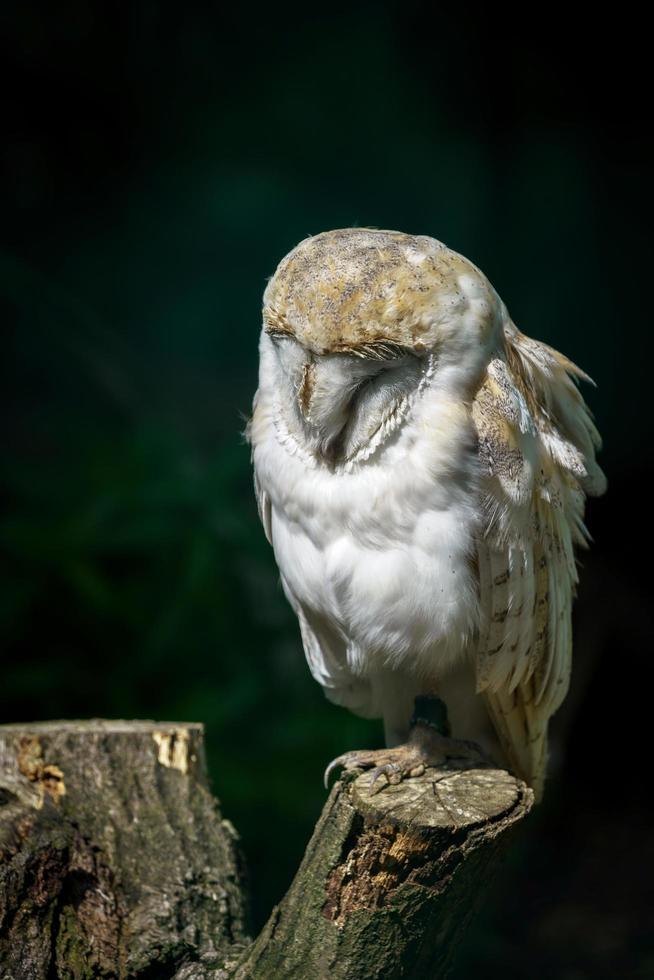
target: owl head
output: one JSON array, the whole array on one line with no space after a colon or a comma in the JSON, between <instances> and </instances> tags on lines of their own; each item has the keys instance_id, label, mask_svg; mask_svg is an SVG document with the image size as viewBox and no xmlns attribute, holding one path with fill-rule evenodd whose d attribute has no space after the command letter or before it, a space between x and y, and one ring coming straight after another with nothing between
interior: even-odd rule
<instances>
[{"instance_id":1,"label":"owl head","mask_svg":"<svg viewBox=\"0 0 654 980\"><path fill-rule=\"evenodd\" d=\"M335 466L367 455L401 427L417 394L427 385L446 387L461 398L471 398L487 363L502 341L506 310L483 274L471 263L433 238L380 230L355 228L326 232L304 240L282 260L265 290L261 347L262 380L274 383L280 414L290 433L316 461Z\"/></svg>"}]
</instances>

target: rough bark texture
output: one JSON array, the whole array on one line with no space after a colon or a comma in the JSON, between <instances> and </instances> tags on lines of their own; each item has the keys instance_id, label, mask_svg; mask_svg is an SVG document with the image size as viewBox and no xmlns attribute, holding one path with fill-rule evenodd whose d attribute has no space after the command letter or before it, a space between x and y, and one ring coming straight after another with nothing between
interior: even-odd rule
<instances>
[{"instance_id":1,"label":"rough bark texture","mask_svg":"<svg viewBox=\"0 0 654 980\"><path fill-rule=\"evenodd\" d=\"M434 769L398 785L371 788L370 774L344 778L333 788L290 890L254 943L246 945L241 867L231 826L223 820L207 787L200 726L141 722L65 722L0 728L0 980L82 980L90 977L144 980L359 980L445 977L456 948L483 893L482 882L490 873L511 828L530 811L532 791L508 773L494 768Z\"/></svg>"},{"instance_id":2,"label":"rough bark texture","mask_svg":"<svg viewBox=\"0 0 654 980\"><path fill-rule=\"evenodd\" d=\"M0 979L5 980L52 980L56 978L137 978L141 980L213 976L213 967L224 962L226 952L243 941L244 915L240 867L233 828L221 818L217 802L208 791L201 725L89 721L0 726Z\"/></svg>"},{"instance_id":3,"label":"rough bark texture","mask_svg":"<svg viewBox=\"0 0 654 980\"><path fill-rule=\"evenodd\" d=\"M427 770L424 775L377 792L371 791L369 773L336 785L331 794L291 888L254 944L244 953L234 980L302 980L324 978L355 980L392 980L399 977L432 980L446 976L457 946L483 894L482 882L488 877L506 839L506 832L530 811L534 795L524 784L503 770L488 768L463 770Z\"/></svg>"}]
</instances>

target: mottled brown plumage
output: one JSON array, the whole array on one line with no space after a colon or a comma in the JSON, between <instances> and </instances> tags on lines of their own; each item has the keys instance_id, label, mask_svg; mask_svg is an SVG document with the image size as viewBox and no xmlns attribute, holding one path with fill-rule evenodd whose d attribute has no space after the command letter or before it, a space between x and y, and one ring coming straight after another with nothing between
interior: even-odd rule
<instances>
[{"instance_id":1,"label":"mottled brown plumage","mask_svg":"<svg viewBox=\"0 0 654 980\"><path fill-rule=\"evenodd\" d=\"M467 282L474 283L474 303L482 319L486 316L491 330L495 307L492 290L486 279L472 263L432 238L370 229L343 229L323 233L302 242L282 260L264 295L264 326L272 333L289 334L305 347L319 354L357 351L368 347L374 356L374 347L404 348L420 352L432 347L444 322L450 320L453 314L464 315L472 302Z\"/></svg>"}]
</instances>

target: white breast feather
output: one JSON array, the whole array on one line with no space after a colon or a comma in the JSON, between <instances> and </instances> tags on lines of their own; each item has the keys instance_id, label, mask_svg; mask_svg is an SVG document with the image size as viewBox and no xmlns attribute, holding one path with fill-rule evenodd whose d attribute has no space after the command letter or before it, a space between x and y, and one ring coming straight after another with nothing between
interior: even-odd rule
<instances>
[{"instance_id":1,"label":"white breast feather","mask_svg":"<svg viewBox=\"0 0 654 980\"><path fill-rule=\"evenodd\" d=\"M287 595L304 619L302 630L311 670L336 700L344 700L337 686L368 677L378 668L401 668L408 665L413 673L433 680L468 648L478 624L478 595L471 560L475 547L474 533L478 517L477 460L469 411L440 391L423 392L400 438L378 458L367 459L338 471L308 465L296 447L280 438L275 422L274 394L261 386L252 428L259 500L265 485L266 500L259 506L271 508L271 538ZM309 633L319 631L321 622L332 637L329 656L322 659ZM369 703L363 713L375 713L380 707ZM340 657L333 651L340 641Z\"/></svg>"}]
</instances>

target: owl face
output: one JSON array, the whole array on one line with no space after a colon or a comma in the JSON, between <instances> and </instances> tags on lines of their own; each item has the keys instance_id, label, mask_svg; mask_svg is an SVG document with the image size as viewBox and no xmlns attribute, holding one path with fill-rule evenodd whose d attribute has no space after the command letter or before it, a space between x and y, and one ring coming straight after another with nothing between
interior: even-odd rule
<instances>
[{"instance_id":1,"label":"owl face","mask_svg":"<svg viewBox=\"0 0 654 980\"><path fill-rule=\"evenodd\" d=\"M330 466L366 457L401 429L422 389L433 385L472 391L501 334L500 302L484 276L470 263L433 239L366 229L347 229L318 235L301 243L280 264L265 292L261 346L261 377L274 385L279 415L288 434L314 459Z\"/></svg>"},{"instance_id":2,"label":"owl face","mask_svg":"<svg viewBox=\"0 0 654 980\"><path fill-rule=\"evenodd\" d=\"M263 335L261 357L272 363L279 406L289 430L314 457L327 464L338 464L352 459L364 452L375 437L377 444L391 435L406 417L411 399L427 376L431 358L403 351L383 356L360 356L348 353L315 354L292 337Z\"/></svg>"}]
</instances>

